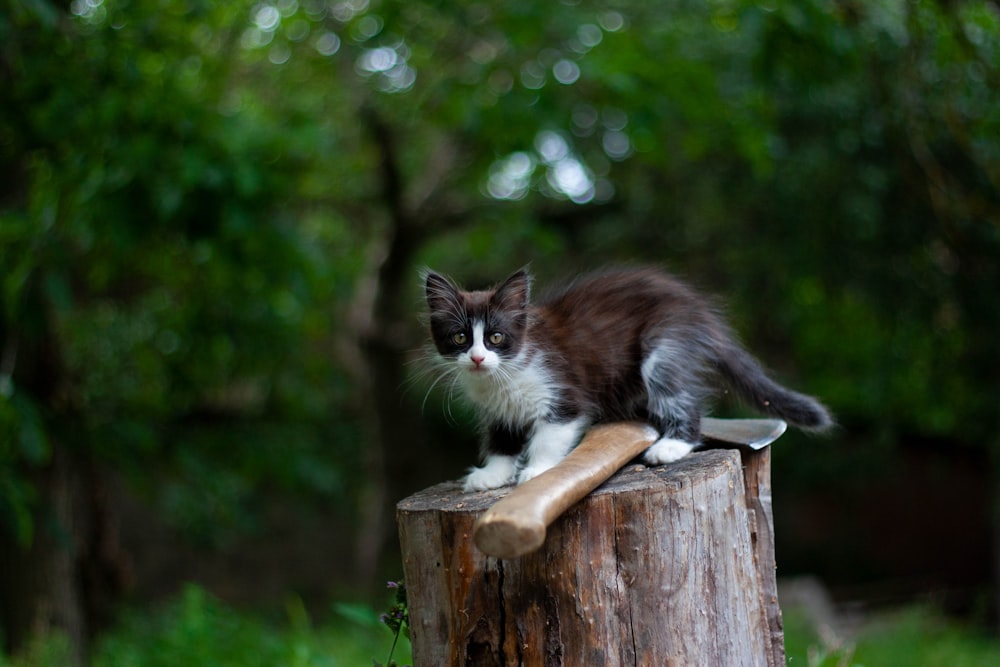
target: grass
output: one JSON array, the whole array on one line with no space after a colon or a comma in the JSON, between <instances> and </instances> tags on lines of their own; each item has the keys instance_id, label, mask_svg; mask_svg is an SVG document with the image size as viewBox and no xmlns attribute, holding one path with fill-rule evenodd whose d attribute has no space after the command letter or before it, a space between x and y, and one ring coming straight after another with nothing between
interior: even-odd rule
<instances>
[{"instance_id":1,"label":"grass","mask_svg":"<svg viewBox=\"0 0 1000 667\"><path fill-rule=\"evenodd\" d=\"M234 610L195 585L186 587L176 599L158 610L134 610L125 614L115 628L96 643L92 667L186 667L190 665L213 667L366 667L386 663L394 635L380 620L378 612L365 605L336 603L325 621L314 623L297 597L289 597L283 613L268 615ZM789 667L992 667L1000 664L1000 639L986 636L981 630L957 622L926 606L916 606L872 617L850 642L835 644L823 639L794 608L785 610L786 649ZM62 667L68 663L68 645L57 636L39 640L18 658L0 657L0 667ZM409 643L401 636L392 659L400 665L410 664Z\"/></svg>"},{"instance_id":2,"label":"grass","mask_svg":"<svg viewBox=\"0 0 1000 667\"><path fill-rule=\"evenodd\" d=\"M927 606L913 606L891 612L882 613L870 618L852 640L833 643L820 637L795 609L785 610L786 654L789 667L991 667L1000 665L1000 639L988 636L980 629L962 624Z\"/></svg>"},{"instance_id":3,"label":"grass","mask_svg":"<svg viewBox=\"0 0 1000 667\"><path fill-rule=\"evenodd\" d=\"M379 612L362 605L336 604L327 622L314 625L299 598L288 598L284 612L274 617L234 610L197 586L187 586L177 599L159 610L134 610L125 614L114 629L97 641L92 658L91 667L366 667L386 662L393 643L393 632L379 621ZM63 667L70 664L68 643L61 636L51 636L38 640L17 658L0 656L0 667ZM410 664L409 643L401 636L392 659L400 665Z\"/></svg>"}]
</instances>

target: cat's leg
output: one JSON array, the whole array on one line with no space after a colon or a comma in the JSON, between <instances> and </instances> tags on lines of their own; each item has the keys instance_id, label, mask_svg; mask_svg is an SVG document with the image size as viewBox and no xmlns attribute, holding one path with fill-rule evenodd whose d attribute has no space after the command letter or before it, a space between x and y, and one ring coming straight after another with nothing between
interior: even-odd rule
<instances>
[{"instance_id":1,"label":"cat's leg","mask_svg":"<svg viewBox=\"0 0 1000 667\"><path fill-rule=\"evenodd\" d=\"M642 365L641 371L647 394L647 415L653 426L659 430L661 437L645 452L643 459L647 464L656 465L676 461L691 452L700 442L700 404L701 386L699 380L688 369L690 361L682 347L670 341L664 341L652 349Z\"/></svg>"},{"instance_id":2,"label":"cat's leg","mask_svg":"<svg viewBox=\"0 0 1000 667\"><path fill-rule=\"evenodd\" d=\"M463 487L465 491L482 490L497 488L514 482L517 471L517 461L524 447L527 430L512 428L500 422L486 427L483 445L484 463L481 467L471 468L465 478Z\"/></svg>"},{"instance_id":3,"label":"cat's leg","mask_svg":"<svg viewBox=\"0 0 1000 667\"><path fill-rule=\"evenodd\" d=\"M587 420L581 416L566 421L556 422L538 421L528 443L526 451L526 463L516 478L519 484L535 477L558 464L579 441L588 425Z\"/></svg>"},{"instance_id":4,"label":"cat's leg","mask_svg":"<svg viewBox=\"0 0 1000 667\"><path fill-rule=\"evenodd\" d=\"M661 430L662 435L654 444L649 447L643 455L643 460L650 465L658 465L672 462L684 457L700 444L696 438L677 434L668 424L654 422L654 426Z\"/></svg>"}]
</instances>

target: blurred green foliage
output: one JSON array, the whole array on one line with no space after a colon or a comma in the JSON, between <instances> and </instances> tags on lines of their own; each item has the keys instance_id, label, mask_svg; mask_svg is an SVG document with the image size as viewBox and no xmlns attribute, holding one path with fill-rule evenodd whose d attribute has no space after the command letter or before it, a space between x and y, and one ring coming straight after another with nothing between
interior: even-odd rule
<instances>
[{"instance_id":1,"label":"blurred green foliage","mask_svg":"<svg viewBox=\"0 0 1000 667\"><path fill-rule=\"evenodd\" d=\"M171 602L156 610L129 611L115 629L100 641L93 658L94 667L139 665L146 667L185 665L189 664L245 667L281 664L305 667L363 666L385 657L393 635L377 621L377 613L368 606L340 603L330 618L312 620L294 597L288 601L284 615L252 614L235 610L196 586L188 586ZM999 642L944 616L931 607L915 606L892 612L875 612L857 626L850 639L823 637L798 608L784 610L787 664L812 667L878 665L884 667L989 667L1000 658ZM60 667L67 664L68 646L56 635L36 642L29 651L12 660L0 656L0 667ZM409 645L404 639L396 648L397 663L409 664Z\"/></svg>"},{"instance_id":2,"label":"blurred green foliage","mask_svg":"<svg viewBox=\"0 0 1000 667\"><path fill-rule=\"evenodd\" d=\"M251 526L254 499L263 488L345 505L357 490L365 431L358 341L369 337L380 262L397 249L473 283L491 281L530 261L542 279L612 261L662 262L723 295L740 331L785 380L828 401L850 433L888 443L913 432L977 446L998 444L996 309L1000 226L1000 17L993 2L801 1L466 3L406 1L31 0L4 4L0 22L0 318L0 523L26 543L32 536L33 472L45 468L55 441L126 475L174 522L210 542L221 527ZM416 278L384 326L400 350L419 345Z\"/></svg>"},{"instance_id":3,"label":"blurred green foliage","mask_svg":"<svg viewBox=\"0 0 1000 667\"><path fill-rule=\"evenodd\" d=\"M791 608L785 612L787 664L811 667L861 667L865 665L928 667L986 667L1000 661L1000 646L994 637L983 636L977 629L964 626L931 607L915 606L891 612L875 612L855 629L850 639L824 637L822 632L812 627L798 608Z\"/></svg>"},{"instance_id":4,"label":"blurred green foliage","mask_svg":"<svg viewBox=\"0 0 1000 667\"><path fill-rule=\"evenodd\" d=\"M346 500L345 480L336 446L357 437L349 420L333 420L329 406L351 394L351 388L329 354L329 331L336 328L334 307L357 269L347 239L317 238L325 231L293 202L326 156L310 139L321 119L289 129L289 115L267 101L269 89L240 83L253 75L253 59L244 63L236 39L249 19L247 5L224 3L73 3L69 13L42 2L13 5L1 21L5 64L17 85L4 88L1 153L12 188L0 220L3 308L2 426L7 433L0 462L4 524L13 524L23 541L30 537L24 468L45 465L50 432L63 430L63 441L142 480L164 475L153 488L179 521L206 527L228 524L261 482L299 493ZM33 369L31 355L46 357L47 367Z\"/></svg>"},{"instance_id":5,"label":"blurred green foliage","mask_svg":"<svg viewBox=\"0 0 1000 667\"><path fill-rule=\"evenodd\" d=\"M373 664L375 658L384 658L392 642L392 634L377 621L377 613L368 607L344 604L328 618L315 622L297 598L289 597L283 614L250 613L234 609L197 586L189 585L168 603L156 609L127 611L113 631L104 636L94 650L91 663L95 667L176 667L180 665L207 665L241 667L285 665L289 667L354 667ZM0 653L0 667L63 667L70 663L70 650L64 639L56 634L38 640L19 657L7 659ZM406 640L400 642L395 654L400 665L409 663L409 646Z\"/></svg>"}]
</instances>

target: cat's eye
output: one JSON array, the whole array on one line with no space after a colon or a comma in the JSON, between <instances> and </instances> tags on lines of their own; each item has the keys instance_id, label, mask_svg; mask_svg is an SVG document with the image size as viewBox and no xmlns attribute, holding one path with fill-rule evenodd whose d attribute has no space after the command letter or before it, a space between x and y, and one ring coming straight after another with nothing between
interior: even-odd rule
<instances>
[{"instance_id":1,"label":"cat's eye","mask_svg":"<svg viewBox=\"0 0 1000 667\"><path fill-rule=\"evenodd\" d=\"M494 332L490 334L489 339L490 343L494 345L498 345L502 343L504 339L504 334L500 332Z\"/></svg>"},{"instance_id":2,"label":"cat's eye","mask_svg":"<svg viewBox=\"0 0 1000 667\"><path fill-rule=\"evenodd\" d=\"M462 345L466 344L467 338L467 334L463 332L460 332L453 334L452 339L455 344Z\"/></svg>"}]
</instances>

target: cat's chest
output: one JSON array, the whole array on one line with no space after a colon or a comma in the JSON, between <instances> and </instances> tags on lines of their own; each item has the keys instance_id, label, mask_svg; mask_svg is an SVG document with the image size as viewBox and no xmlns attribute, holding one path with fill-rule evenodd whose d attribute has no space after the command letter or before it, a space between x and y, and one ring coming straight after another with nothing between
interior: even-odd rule
<instances>
[{"instance_id":1,"label":"cat's chest","mask_svg":"<svg viewBox=\"0 0 1000 667\"><path fill-rule=\"evenodd\" d=\"M470 378L465 387L468 398L490 419L504 422L514 425L527 425L550 412L558 392L558 386L551 374L541 363L533 363L519 369L504 369L490 377L480 378Z\"/></svg>"}]
</instances>

